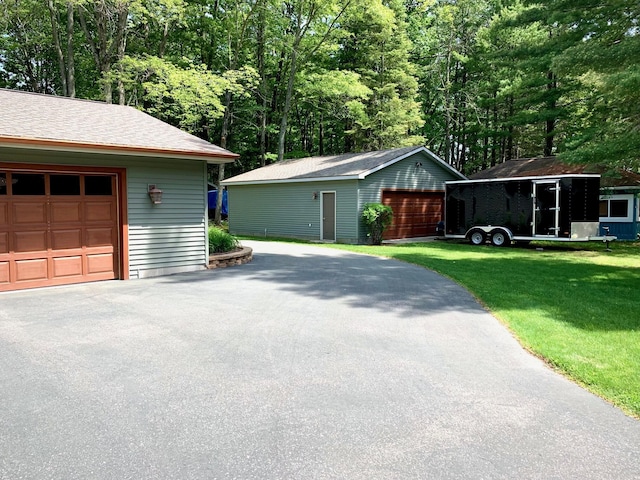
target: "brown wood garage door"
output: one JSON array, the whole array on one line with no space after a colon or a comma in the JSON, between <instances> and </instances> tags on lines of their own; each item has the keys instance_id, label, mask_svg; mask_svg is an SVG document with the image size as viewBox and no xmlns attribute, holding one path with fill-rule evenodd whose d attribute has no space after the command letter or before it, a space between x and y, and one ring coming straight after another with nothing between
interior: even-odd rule
<instances>
[{"instance_id":1,"label":"brown wood garage door","mask_svg":"<svg viewBox=\"0 0 640 480\"><path fill-rule=\"evenodd\" d=\"M393 239L419 237L435 235L437 223L444 218L444 192L405 191L382 191L382 203L393 208L393 222L384 235L384 239Z\"/></svg>"},{"instance_id":2,"label":"brown wood garage door","mask_svg":"<svg viewBox=\"0 0 640 480\"><path fill-rule=\"evenodd\" d=\"M32 172L0 170L0 291L110 279L118 278L119 257L118 252L118 213L116 175L57 172Z\"/></svg>"}]
</instances>

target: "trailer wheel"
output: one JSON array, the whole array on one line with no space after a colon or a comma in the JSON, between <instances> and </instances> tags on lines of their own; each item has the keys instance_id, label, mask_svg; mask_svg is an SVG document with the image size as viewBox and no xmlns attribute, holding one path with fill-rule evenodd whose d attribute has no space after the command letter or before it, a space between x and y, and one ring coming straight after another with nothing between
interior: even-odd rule
<instances>
[{"instance_id":1,"label":"trailer wheel","mask_svg":"<svg viewBox=\"0 0 640 480\"><path fill-rule=\"evenodd\" d=\"M469 241L474 245L481 245L485 243L486 239L486 233L481 230L473 230L469 235Z\"/></svg>"},{"instance_id":2,"label":"trailer wheel","mask_svg":"<svg viewBox=\"0 0 640 480\"><path fill-rule=\"evenodd\" d=\"M507 235L504 231L500 230L496 230L491 233L491 242L493 246L499 247L507 245L509 243L509 239Z\"/></svg>"}]
</instances>

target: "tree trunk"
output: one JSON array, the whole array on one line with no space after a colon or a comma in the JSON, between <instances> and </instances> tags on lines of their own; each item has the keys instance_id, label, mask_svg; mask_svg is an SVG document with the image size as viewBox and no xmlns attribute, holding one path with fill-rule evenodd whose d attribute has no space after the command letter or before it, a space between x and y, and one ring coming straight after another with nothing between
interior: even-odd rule
<instances>
[{"instance_id":1,"label":"tree trunk","mask_svg":"<svg viewBox=\"0 0 640 480\"><path fill-rule=\"evenodd\" d=\"M498 139L496 134L498 126L498 119L497 96L497 91L493 91L493 140L491 144L491 168L497 164L497 145Z\"/></svg>"},{"instance_id":2,"label":"tree trunk","mask_svg":"<svg viewBox=\"0 0 640 480\"><path fill-rule=\"evenodd\" d=\"M116 34L113 40L117 53L116 58L116 62L120 62L124 59L126 48L126 35L127 33L126 29L128 17L128 6L124 1L118 5L118 21ZM125 105L125 100L126 98L124 85L122 81L122 75L118 75L117 85L119 97L119 105ZM120 64L118 70L122 73L122 67Z\"/></svg>"},{"instance_id":3,"label":"tree trunk","mask_svg":"<svg viewBox=\"0 0 640 480\"><path fill-rule=\"evenodd\" d=\"M284 157L286 132L287 128L288 116L291 107L294 83L297 65L297 49L300 37L296 37L291 54L290 62L291 62L285 97L285 103L283 108L279 134L278 149L278 161L282 161Z\"/></svg>"},{"instance_id":4,"label":"tree trunk","mask_svg":"<svg viewBox=\"0 0 640 480\"><path fill-rule=\"evenodd\" d=\"M59 22L58 13L53 0L48 0L47 5L49 10L51 22L53 42L54 49L58 60L58 66L63 96L68 96L67 76L63 51L59 33Z\"/></svg>"},{"instance_id":5,"label":"tree trunk","mask_svg":"<svg viewBox=\"0 0 640 480\"><path fill-rule=\"evenodd\" d=\"M261 83L258 91L260 108L258 115L259 141L259 150L260 166L266 166L266 142L267 110L268 104L267 97L268 93L267 88L267 82L265 64L265 26L266 16L265 7L261 6L258 13L258 23L256 32L257 48L257 57L258 71Z\"/></svg>"},{"instance_id":6,"label":"tree trunk","mask_svg":"<svg viewBox=\"0 0 640 480\"><path fill-rule=\"evenodd\" d=\"M324 155L324 118L322 113L320 113L319 123L318 140L319 155L322 156Z\"/></svg>"},{"instance_id":7,"label":"tree trunk","mask_svg":"<svg viewBox=\"0 0 640 480\"><path fill-rule=\"evenodd\" d=\"M513 140L514 128L509 121L509 120L513 118L514 112L514 99L511 94L508 98L508 112L507 117L505 120L510 123L508 129L508 134L507 134L505 151L504 160L507 161L511 160L513 157Z\"/></svg>"},{"instance_id":8,"label":"tree trunk","mask_svg":"<svg viewBox=\"0 0 640 480\"><path fill-rule=\"evenodd\" d=\"M67 79L67 92L69 97L75 98L76 94L75 75L74 47L73 43L74 23L74 5L70 0L67 4L67 56L66 61L67 67L66 71Z\"/></svg>"},{"instance_id":9,"label":"tree trunk","mask_svg":"<svg viewBox=\"0 0 640 480\"><path fill-rule=\"evenodd\" d=\"M545 131L545 140L544 155L549 156L553 155L556 118L550 118L546 120ZM547 89L550 93L557 88L556 78L553 72L549 70L547 77L548 78ZM555 96L552 96L550 101L548 102L547 107L550 111L556 109L556 103Z\"/></svg>"}]
</instances>

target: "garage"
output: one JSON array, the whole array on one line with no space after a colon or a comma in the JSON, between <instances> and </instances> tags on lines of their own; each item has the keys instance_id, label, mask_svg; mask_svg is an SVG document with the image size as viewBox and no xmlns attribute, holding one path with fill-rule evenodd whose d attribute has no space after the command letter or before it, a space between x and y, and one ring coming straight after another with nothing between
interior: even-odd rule
<instances>
[{"instance_id":1,"label":"garage","mask_svg":"<svg viewBox=\"0 0 640 480\"><path fill-rule=\"evenodd\" d=\"M52 168L45 171L18 169L0 169L0 291L120 278L120 240L118 186L118 172L82 170L77 171L62 169L56 170Z\"/></svg>"},{"instance_id":2,"label":"garage","mask_svg":"<svg viewBox=\"0 0 640 480\"><path fill-rule=\"evenodd\" d=\"M420 237L435 235L438 222L444 219L444 193L431 191L412 191L384 190L382 194L382 203L393 208L393 222L384 234L384 239L394 239Z\"/></svg>"}]
</instances>

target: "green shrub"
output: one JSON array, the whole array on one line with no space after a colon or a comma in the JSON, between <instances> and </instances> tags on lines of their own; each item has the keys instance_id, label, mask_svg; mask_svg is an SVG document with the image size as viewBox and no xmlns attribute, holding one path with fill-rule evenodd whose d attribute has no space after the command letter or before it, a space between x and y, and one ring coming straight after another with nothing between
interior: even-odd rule
<instances>
[{"instance_id":1,"label":"green shrub","mask_svg":"<svg viewBox=\"0 0 640 480\"><path fill-rule=\"evenodd\" d=\"M393 217L393 212L391 207L378 203L369 203L364 205L362 215L362 219L368 231L368 235L371 239L371 243L375 245L381 245L383 234L386 228L391 224Z\"/></svg>"},{"instance_id":2,"label":"green shrub","mask_svg":"<svg viewBox=\"0 0 640 480\"><path fill-rule=\"evenodd\" d=\"M210 226L208 230L209 244L209 254L227 252L235 250L240 247L239 241L233 236L221 228L214 226Z\"/></svg>"}]
</instances>

